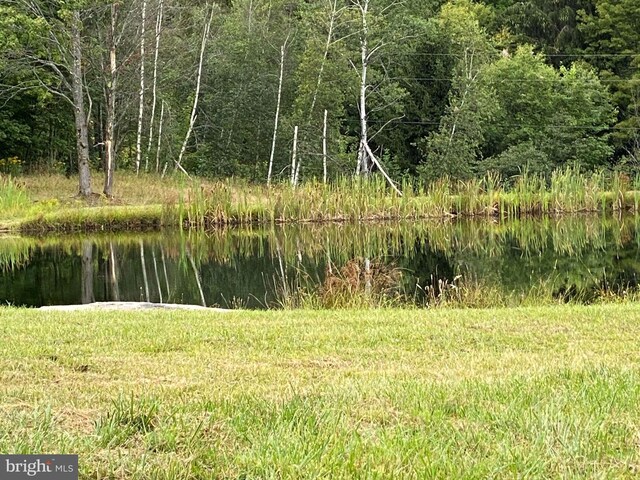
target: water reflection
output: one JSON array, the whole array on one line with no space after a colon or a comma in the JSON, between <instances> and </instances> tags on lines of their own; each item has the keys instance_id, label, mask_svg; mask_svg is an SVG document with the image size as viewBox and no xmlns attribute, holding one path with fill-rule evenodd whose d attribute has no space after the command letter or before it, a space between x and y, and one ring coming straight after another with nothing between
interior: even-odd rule
<instances>
[{"instance_id":1,"label":"water reflection","mask_svg":"<svg viewBox=\"0 0 640 480\"><path fill-rule=\"evenodd\" d=\"M320 287L327 277L357 259L362 259L361 265L389 265L403 273L398 279L400 290L419 302L424 289L442 279L451 281L458 276L504 292L525 293L538 286L548 289L550 295L579 296L587 301L604 288L613 290L637 286L640 269L638 218L575 217L523 219L503 223L471 220L391 224L335 224L220 230L206 234L186 234L167 232L139 235L115 235L35 238L15 237L0 238L0 302L31 306L84 303L95 301L142 301L187 303L231 307L262 308L276 305L301 287L310 291Z\"/></svg>"}]
</instances>

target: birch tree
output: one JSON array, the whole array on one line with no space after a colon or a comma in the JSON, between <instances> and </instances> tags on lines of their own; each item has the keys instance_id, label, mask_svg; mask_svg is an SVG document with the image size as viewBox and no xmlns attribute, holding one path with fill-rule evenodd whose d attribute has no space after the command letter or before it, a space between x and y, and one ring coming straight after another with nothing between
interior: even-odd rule
<instances>
[{"instance_id":1,"label":"birch tree","mask_svg":"<svg viewBox=\"0 0 640 480\"><path fill-rule=\"evenodd\" d=\"M282 90L284 71L284 66L286 47L286 42L281 46L280 51L279 76L276 107L276 110L274 118L274 125L268 170L267 179L267 185L270 185L271 181L277 137L280 115L280 111L282 94Z\"/></svg>"},{"instance_id":2,"label":"birch tree","mask_svg":"<svg viewBox=\"0 0 640 480\"><path fill-rule=\"evenodd\" d=\"M350 81L349 71L344 69L343 61L337 63L334 59L341 59L347 56L344 39L354 34L348 31L349 10L343 1L335 0L325 0L307 10L303 15L302 21L306 34L305 42L295 74L297 87L292 123L300 125L301 136L300 143L300 163L305 160L305 169L310 175L319 174L326 182L327 174L327 163L330 146L333 154L341 154L343 149L340 143L340 126L345 116L344 106L347 101ZM333 128L329 131L328 118L330 112ZM322 166L316 161L322 159Z\"/></svg>"},{"instance_id":3,"label":"birch tree","mask_svg":"<svg viewBox=\"0 0 640 480\"><path fill-rule=\"evenodd\" d=\"M402 194L385 170L380 161L373 152L369 143L387 124L383 125L374 135L369 135L369 115L367 104L369 96L368 92L372 86L369 79L369 66L375 54L389 44L385 39L378 39L375 44L370 44L370 0L354 0L353 4L359 16L360 22L359 40L360 44L360 62L359 66L353 65L359 76L359 83L358 108L360 128L356 170L357 175L366 176L370 174L374 165L383 175L393 189L400 195ZM392 3L382 10L382 14L388 9L394 7L397 3ZM390 119L389 123L396 119Z\"/></svg>"},{"instance_id":4,"label":"birch tree","mask_svg":"<svg viewBox=\"0 0 640 480\"><path fill-rule=\"evenodd\" d=\"M136 174L139 174L141 159L141 150L142 128L144 109L145 77L145 32L147 0L142 0L141 17L141 21L140 26L141 30L140 41L140 78L139 101L139 105L137 129L136 150Z\"/></svg>"},{"instance_id":5,"label":"birch tree","mask_svg":"<svg viewBox=\"0 0 640 480\"><path fill-rule=\"evenodd\" d=\"M109 75L105 90L105 95L107 115L105 137L104 141L105 145L105 176L103 193L108 197L113 196L113 189L115 166L116 164L114 138L116 98L117 69L116 58L116 27L118 6L115 3L110 6L110 26L108 36L109 60Z\"/></svg>"},{"instance_id":6,"label":"birch tree","mask_svg":"<svg viewBox=\"0 0 640 480\"><path fill-rule=\"evenodd\" d=\"M197 118L197 111L201 85L204 57L211 26L215 11L215 6L210 8L208 3L206 9L209 13L203 31L197 73L196 85L192 110L187 131L178 157L175 161L175 167L180 170L189 177L189 175L183 167L181 163Z\"/></svg>"},{"instance_id":7,"label":"birch tree","mask_svg":"<svg viewBox=\"0 0 640 480\"><path fill-rule=\"evenodd\" d=\"M89 26L93 32L91 47L94 56L100 59L99 65L93 58L89 60L89 69L93 65L95 84L101 84L104 95L104 102L96 110L105 112L104 119L101 113L92 119L98 127L96 131L102 132L102 142L104 149L104 166L105 176L103 192L107 197L113 196L115 170L117 165L117 153L124 138L118 132L127 132L130 127L129 120L133 115L134 102L130 100L139 93L134 85L139 84L139 69L136 62L131 60L138 57L139 41L136 31L140 16L139 7L134 3L127 4L115 2L97 9Z\"/></svg>"},{"instance_id":8,"label":"birch tree","mask_svg":"<svg viewBox=\"0 0 640 480\"><path fill-rule=\"evenodd\" d=\"M148 164L154 133L154 124L157 98L158 61L160 46L160 37L162 29L164 1L163 0L159 0L158 3L156 18L155 35L154 60L153 67L152 92L152 104L151 117L149 123L149 134L147 150L145 160L145 170L148 170ZM162 123L162 114L161 116L160 123ZM156 166L156 173L158 170L158 166Z\"/></svg>"}]
</instances>

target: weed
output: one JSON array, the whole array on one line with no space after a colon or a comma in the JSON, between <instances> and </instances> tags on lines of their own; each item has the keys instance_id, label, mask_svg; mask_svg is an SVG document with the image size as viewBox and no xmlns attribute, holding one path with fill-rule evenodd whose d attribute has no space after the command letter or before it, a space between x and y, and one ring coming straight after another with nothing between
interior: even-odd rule
<instances>
[{"instance_id":1,"label":"weed","mask_svg":"<svg viewBox=\"0 0 640 480\"><path fill-rule=\"evenodd\" d=\"M135 399L133 395L129 396L120 395L113 403L112 408L96 422L96 432L104 446L111 447L124 444L132 437L136 435L145 435L151 432L155 429L159 408L159 404L158 400L145 398Z\"/></svg>"}]
</instances>

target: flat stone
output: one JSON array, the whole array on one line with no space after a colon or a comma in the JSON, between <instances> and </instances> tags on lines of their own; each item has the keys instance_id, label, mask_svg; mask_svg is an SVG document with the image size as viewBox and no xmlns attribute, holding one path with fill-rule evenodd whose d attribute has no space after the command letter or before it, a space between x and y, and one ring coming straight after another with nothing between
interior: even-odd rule
<instances>
[{"instance_id":1,"label":"flat stone","mask_svg":"<svg viewBox=\"0 0 640 480\"><path fill-rule=\"evenodd\" d=\"M46 306L40 307L40 310L51 311L74 311L97 310L140 310L155 309L203 311L226 312L230 312L233 310L218 308L210 308L197 305L171 304L143 302L96 302L96 303L77 305L66 305Z\"/></svg>"}]
</instances>

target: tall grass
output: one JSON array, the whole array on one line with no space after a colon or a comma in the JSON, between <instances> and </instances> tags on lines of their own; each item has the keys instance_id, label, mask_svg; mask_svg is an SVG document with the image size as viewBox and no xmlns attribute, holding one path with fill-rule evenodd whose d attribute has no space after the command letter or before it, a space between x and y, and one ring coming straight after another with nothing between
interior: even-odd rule
<instances>
[{"instance_id":1,"label":"tall grass","mask_svg":"<svg viewBox=\"0 0 640 480\"><path fill-rule=\"evenodd\" d=\"M549 178L527 172L505 182L494 173L488 173L485 177L462 182L446 178L428 184L418 179L406 179L402 182L403 196L398 196L377 174L367 178L343 177L329 184L309 181L292 190L289 184L257 185L234 179L219 181L196 180L192 182L122 175L119 185L126 196L113 199L94 197L87 204L76 197L74 183L54 176L49 179L24 177L26 188L9 177L0 178L0 228L8 228L6 220L12 217L22 230L117 230L157 228L162 226L209 230L224 225L276 224L302 222L341 222L466 217L513 219L529 215L577 213L638 211L640 204L640 179L631 179L624 174L599 172L584 175L574 166L555 171ZM38 203L30 204L27 192ZM71 195L60 194L68 188ZM48 194L45 186L50 183Z\"/></svg>"},{"instance_id":2,"label":"tall grass","mask_svg":"<svg viewBox=\"0 0 640 480\"><path fill-rule=\"evenodd\" d=\"M190 190L188 194L181 197L177 207L180 224L186 228L210 228L221 225L245 225L253 223L275 223L436 218L454 216L516 218L527 215L576 213L583 212L637 210L640 203L640 192L630 189L630 180L625 174L600 172L582 175L576 167L554 171L549 179L540 175L524 172L513 180L512 186L506 186L493 172L482 178L461 182L445 178L430 184L415 179L403 181L404 196L400 197L387 186L382 178L374 176L368 179L345 177L327 185L309 181L295 190L286 185L277 185L269 188L244 184L238 186L228 182L218 182Z\"/></svg>"},{"instance_id":3,"label":"tall grass","mask_svg":"<svg viewBox=\"0 0 640 480\"><path fill-rule=\"evenodd\" d=\"M25 186L12 177L0 174L0 212L7 214L16 209L26 207L29 203L29 199L24 187Z\"/></svg>"}]
</instances>

